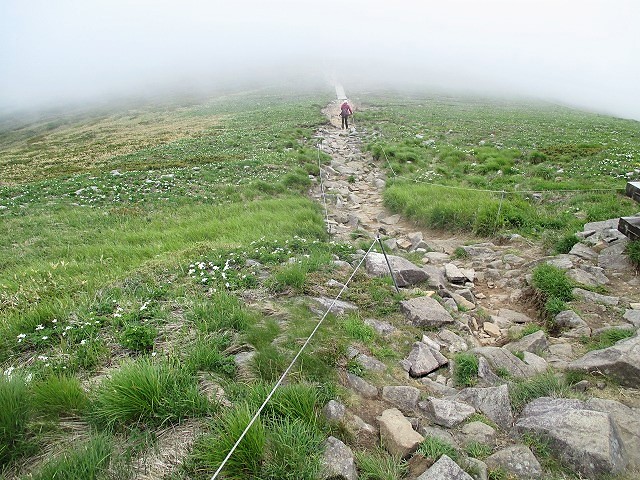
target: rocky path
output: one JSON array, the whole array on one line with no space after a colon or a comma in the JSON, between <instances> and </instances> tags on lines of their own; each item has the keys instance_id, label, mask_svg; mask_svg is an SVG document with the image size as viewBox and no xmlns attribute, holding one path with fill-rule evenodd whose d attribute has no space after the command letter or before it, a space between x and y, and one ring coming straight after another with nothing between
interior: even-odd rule
<instances>
[{"instance_id":1,"label":"rocky path","mask_svg":"<svg viewBox=\"0 0 640 480\"><path fill-rule=\"evenodd\" d=\"M331 156L331 164L322 168L330 232L339 241L350 241L355 235L373 238L381 233L392 255L392 266L401 287L411 288L412 297L400 305L407 327L378 319L364 320L390 342L414 342L409 355L396 366L385 366L361 346L353 344L348 354L368 373L362 378L347 372L343 383L357 399L348 407L333 400L324 410L329 420L346 424L360 445L382 444L389 452L410 460L409 479L485 479L488 469L502 469L515 478L543 478L540 461L523 441L524 435L547 437L557 457L584 478L599 478L608 473L620 474L620 478L637 478L640 459L640 340L637 334L609 348L586 353L582 340L609 328L636 331L640 324L639 282L623 252L626 240L615 228L615 220L584 225L583 240L568 254L546 258L537 246L516 235L493 242L420 229L398 215L392 214L383 208L384 172L362 148L362 137L358 127L347 131L340 129L337 100L323 110L332 125L319 129L322 150ZM553 318L555 337L540 330L522 338L522 330L539 321L530 294L530 277L534 267L543 261L559 267L579 284L613 293L604 295L576 287L570 309ZM515 411L512 402L512 387L545 372L586 372L587 378L572 387L580 399L537 398ZM445 456L433 466L414 450L427 437L440 438L460 450L474 441L490 446L492 454L482 460L463 455L457 464ZM358 479L350 448L333 438L328 442L325 461L331 478ZM477 384L466 389L454 382L452 365L455 353L470 352L479 360ZM373 276L388 272L379 253L366 258L367 272ZM418 266L402 258L403 253L422 254ZM419 342L408 329L425 329ZM323 203L319 182L312 194ZM485 421L468 421L474 414L481 414ZM460 247L465 255L452 255ZM462 465L473 477L460 470Z\"/></svg>"}]
</instances>

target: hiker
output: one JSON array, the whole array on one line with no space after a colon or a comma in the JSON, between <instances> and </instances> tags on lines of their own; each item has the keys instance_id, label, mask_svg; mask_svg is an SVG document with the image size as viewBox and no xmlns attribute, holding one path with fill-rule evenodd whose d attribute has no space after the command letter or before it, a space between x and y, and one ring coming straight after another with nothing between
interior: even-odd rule
<instances>
[{"instance_id":1,"label":"hiker","mask_svg":"<svg viewBox=\"0 0 640 480\"><path fill-rule=\"evenodd\" d=\"M340 115L342 119L342 129L348 129L348 117L353 114L353 112L347 101L345 100L342 104L340 108L341 110Z\"/></svg>"}]
</instances>

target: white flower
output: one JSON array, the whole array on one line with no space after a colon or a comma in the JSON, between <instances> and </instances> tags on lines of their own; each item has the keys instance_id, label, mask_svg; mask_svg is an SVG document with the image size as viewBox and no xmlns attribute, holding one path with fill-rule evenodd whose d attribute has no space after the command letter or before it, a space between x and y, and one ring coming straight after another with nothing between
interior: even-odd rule
<instances>
[{"instance_id":1,"label":"white flower","mask_svg":"<svg viewBox=\"0 0 640 480\"><path fill-rule=\"evenodd\" d=\"M56 324L54 323L57 323L57 319L53 319L52 322L52 323Z\"/></svg>"},{"instance_id":2,"label":"white flower","mask_svg":"<svg viewBox=\"0 0 640 480\"><path fill-rule=\"evenodd\" d=\"M157 352L153 351L155 352L152 352L151 356L154 357L157 355Z\"/></svg>"},{"instance_id":3,"label":"white flower","mask_svg":"<svg viewBox=\"0 0 640 480\"><path fill-rule=\"evenodd\" d=\"M65 327L65 331L71 330L73 327L70 325L69 325Z\"/></svg>"},{"instance_id":4,"label":"white flower","mask_svg":"<svg viewBox=\"0 0 640 480\"><path fill-rule=\"evenodd\" d=\"M15 367L11 366L6 370L4 371L4 375L7 375L5 376L10 377L15 369Z\"/></svg>"},{"instance_id":5,"label":"white flower","mask_svg":"<svg viewBox=\"0 0 640 480\"><path fill-rule=\"evenodd\" d=\"M42 340L46 340L50 337L47 336L42 336Z\"/></svg>"},{"instance_id":6,"label":"white flower","mask_svg":"<svg viewBox=\"0 0 640 480\"><path fill-rule=\"evenodd\" d=\"M36 331L43 330L45 327L43 325L39 324L40 325L37 325L35 329Z\"/></svg>"},{"instance_id":7,"label":"white flower","mask_svg":"<svg viewBox=\"0 0 640 480\"><path fill-rule=\"evenodd\" d=\"M22 333L18 335L17 336L18 339L22 339L26 338L26 334Z\"/></svg>"},{"instance_id":8,"label":"white flower","mask_svg":"<svg viewBox=\"0 0 640 480\"><path fill-rule=\"evenodd\" d=\"M86 339L82 339L84 340L81 340L80 345L85 345L87 343Z\"/></svg>"},{"instance_id":9,"label":"white flower","mask_svg":"<svg viewBox=\"0 0 640 480\"><path fill-rule=\"evenodd\" d=\"M38 355L37 358L39 360L44 361L48 360L48 357L44 355Z\"/></svg>"}]
</instances>

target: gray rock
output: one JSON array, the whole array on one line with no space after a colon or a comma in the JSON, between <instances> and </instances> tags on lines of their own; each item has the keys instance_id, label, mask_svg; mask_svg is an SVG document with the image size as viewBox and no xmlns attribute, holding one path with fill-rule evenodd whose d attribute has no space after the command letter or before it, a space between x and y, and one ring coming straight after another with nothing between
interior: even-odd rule
<instances>
[{"instance_id":1,"label":"gray rock","mask_svg":"<svg viewBox=\"0 0 640 480\"><path fill-rule=\"evenodd\" d=\"M322 459L322 479L332 479L357 480L358 476L352 450L338 439L332 436L326 440L324 453Z\"/></svg>"},{"instance_id":2,"label":"gray rock","mask_svg":"<svg viewBox=\"0 0 640 480\"><path fill-rule=\"evenodd\" d=\"M633 267L632 263L625 254L626 241L623 241L602 250L598 258L598 266L608 271L619 272L630 272Z\"/></svg>"},{"instance_id":3,"label":"gray rock","mask_svg":"<svg viewBox=\"0 0 640 480\"><path fill-rule=\"evenodd\" d=\"M461 423L470 416L475 413L475 408L465 403L456 401L440 399L432 397L427 400L418 404L420 408L435 424L443 426L447 428L451 428Z\"/></svg>"},{"instance_id":4,"label":"gray rock","mask_svg":"<svg viewBox=\"0 0 640 480\"><path fill-rule=\"evenodd\" d=\"M463 445L467 445L474 442L494 446L496 443L497 436L494 428L481 421L473 421L475 422L470 422L464 425L460 431Z\"/></svg>"},{"instance_id":5,"label":"gray rock","mask_svg":"<svg viewBox=\"0 0 640 480\"><path fill-rule=\"evenodd\" d=\"M387 367L384 363L374 358L361 353L354 358L364 369L368 371L381 372L385 371Z\"/></svg>"},{"instance_id":6,"label":"gray rock","mask_svg":"<svg viewBox=\"0 0 640 480\"><path fill-rule=\"evenodd\" d=\"M528 447L524 445L514 445L501 450L491 455L484 460L489 469L496 469L501 468L510 473L514 474L519 479L536 479L540 478L543 472L540 464L534 455Z\"/></svg>"},{"instance_id":7,"label":"gray rock","mask_svg":"<svg viewBox=\"0 0 640 480\"><path fill-rule=\"evenodd\" d=\"M431 349L425 344L421 342L415 342L412 350L407 358L410 365L409 374L414 377L422 377L428 374L442 366L447 364L448 360L438 352Z\"/></svg>"},{"instance_id":8,"label":"gray rock","mask_svg":"<svg viewBox=\"0 0 640 480\"><path fill-rule=\"evenodd\" d=\"M572 310L566 310L556 315L553 321L555 325L556 325L562 328L566 328L587 327L587 323L575 312Z\"/></svg>"},{"instance_id":9,"label":"gray rock","mask_svg":"<svg viewBox=\"0 0 640 480\"><path fill-rule=\"evenodd\" d=\"M442 268L431 265L425 265L424 269L428 276L427 285L431 288L438 290L444 289L447 283L444 275L444 271Z\"/></svg>"},{"instance_id":10,"label":"gray rock","mask_svg":"<svg viewBox=\"0 0 640 480\"><path fill-rule=\"evenodd\" d=\"M342 421L345 417L346 413L346 407L341 403L334 400L330 400L325 406L322 411L326 419L330 422L338 422Z\"/></svg>"},{"instance_id":11,"label":"gray rock","mask_svg":"<svg viewBox=\"0 0 640 480\"><path fill-rule=\"evenodd\" d=\"M495 251L495 245L491 243L482 243L484 244L479 244L467 246L462 246L462 248L466 253L467 255L475 260L487 260L495 258L497 255Z\"/></svg>"},{"instance_id":12,"label":"gray rock","mask_svg":"<svg viewBox=\"0 0 640 480\"><path fill-rule=\"evenodd\" d=\"M364 319L364 323L372 328L379 334L386 337L396 332L396 328L388 322L370 318L366 318L368 319Z\"/></svg>"},{"instance_id":13,"label":"gray rock","mask_svg":"<svg viewBox=\"0 0 640 480\"><path fill-rule=\"evenodd\" d=\"M420 396L420 392L417 388L409 386L385 386L382 390L382 399L388 402L403 412L403 413L410 414L415 410Z\"/></svg>"},{"instance_id":14,"label":"gray rock","mask_svg":"<svg viewBox=\"0 0 640 480\"><path fill-rule=\"evenodd\" d=\"M452 399L470 404L499 426L506 430L510 429L513 423L513 416L509 396L508 387L506 384L495 387L477 388L473 387L463 389L456 395Z\"/></svg>"},{"instance_id":15,"label":"gray rock","mask_svg":"<svg viewBox=\"0 0 640 480\"><path fill-rule=\"evenodd\" d=\"M388 257L394 277L398 286L402 287L412 285L426 281L428 277L425 271L402 257L390 255ZM375 277L380 277L389 275L389 268L383 254L372 252L365 258L365 267L368 274Z\"/></svg>"},{"instance_id":16,"label":"gray rock","mask_svg":"<svg viewBox=\"0 0 640 480\"><path fill-rule=\"evenodd\" d=\"M519 340L505 345L505 348L513 352L519 351L524 352L529 352L533 353L546 351L549 345L544 331L540 330L523 337Z\"/></svg>"},{"instance_id":17,"label":"gray rock","mask_svg":"<svg viewBox=\"0 0 640 480\"><path fill-rule=\"evenodd\" d=\"M471 475L474 480L488 480L488 468L486 464L482 461L476 458L466 457L461 460L461 466Z\"/></svg>"},{"instance_id":18,"label":"gray rock","mask_svg":"<svg viewBox=\"0 0 640 480\"><path fill-rule=\"evenodd\" d=\"M529 323L533 322L533 319L526 315L522 313L508 309L502 308L498 312L498 316L508 320L509 321L515 323Z\"/></svg>"},{"instance_id":19,"label":"gray rock","mask_svg":"<svg viewBox=\"0 0 640 480\"><path fill-rule=\"evenodd\" d=\"M440 252L428 252L423 256L426 258L431 262L435 264L440 264L449 261L450 255Z\"/></svg>"},{"instance_id":20,"label":"gray rock","mask_svg":"<svg viewBox=\"0 0 640 480\"><path fill-rule=\"evenodd\" d=\"M420 383L421 383L426 387L428 391L434 394L444 396L451 396L456 394L457 390L454 388L433 380L427 377L419 378Z\"/></svg>"},{"instance_id":21,"label":"gray rock","mask_svg":"<svg viewBox=\"0 0 640 480\"><path fill-rule=\"evenodd\" d=\"M625 457L628 461L630 467L640 469L640 413L639 409L633 409L617 401L597 398L592 398L586 402L586 408L608 413L615 423L617 427L624 446Z\"/></svg>"},{"instance_id":22,"label":"gray rock","mask_svg":"<svg viewBox=\"0 0 640 480\"><path fill-rule=\"evenodd\" d=\"M640 327L640 310L630 309L626 309L625 314L624 313L623 318L638 328Z\"/></svg>"},{"instance_id":23,"label":"gray rock","mask_svg":"<svg viewBox=\"0 0 640 480\"><path fill-rule=\"evenodd\" d=\"M433 464L429 469L417 478L417 480L473 480L473 478L468 474L450 458L446 455L442 455L438 461Z\"/></svg>"},{"instance_id":24,"label":"gray rock","mask_svg":"<svg viewBox=\"0 0 640 480\"><path fill-rule=\"evenodd\" d=\"M580 268L569 269L566 276L578 284L583 285L589 287L597 287L605 284L600 281L601 277L600 278ZM605 278L608 283L608 278L607 280L605 276Z\"/></svg>"},{"instance_id":25,"label":"gray rock","mask_svg":"<svg viewBox=\"0 0 640 480\"><path fill-rule=\"evenodd\" d=\"M481 355L478 359L478 374L479 382L481 386L495 386L505 383L507 382L495 374L491 368L487 360Z\"/></svg>"},{"instance_id":26,"label":"gray rock","mask_svg":"<svg viewBox=\"0 0 640 480\"><path fill-rule=\"evenodd\" d=\"M579 288L574 288L571 293L576 297L590 302L597 303L614 306L619 303L619 297L608 296L600 294Z\"/></svg>"},{"instance_id":27,"label":"gray rock","mask_svg":"<svg viewBox=\"0 0 640 480\"><path fill-rule=\"evenodd\" d=\"M427 296L423 296L400 302L400 308L406 319L413 325L419 327L430 327L434 326L438 327L447 324L453 324L454 320L447 310L434 299Z\"/></svg>"},{"instance_id":28,"label":"gray rock","mask_svg":"<svg viewBox=\"0 0 640 480\"><path fill-rule=\"evenodd\" d=\"M460 295L452 292L451 297L455 302L458 309L467 310L472 310L476 308L476 307L475 303L468 301L467 299Z\"/></svg>"},{"instance_id":29,"label":"gray rock","mask_svg":"<svg viewBox=\"0 0 640 480\"><path fill-rule=\"evenodd\" d=\"M314 297L313 300L319 304L320 308L315 308L315 306L311 306L312 311L319 315L324 315L325 311L329 308L330 313L337 315L342 315L348 312L355 311L359 308L354 304L350 302L324 297Z\"/></svg>"},{"instance_id":30,"label":"gray rock","mask_svg":"<svg viewBox=\"0 0 640 480\"><path fill-rule=\"evenodd\" d=\"M452 446L456 447L457 443L454 437L449 431L439 427L429 426L423 426L419 429L419 433L425 438L432 437L442 440Z\"/></svg>"},{"instance_id":31,"label":"gray rock","mask_svg":"<svg viewBox=\"0 0 640 480\"><path fill-rule=\"evenodd\" d=\"M548 371L549 366L545 359L531 352L526 351L522 353L524 356L523 361L528 365L533 368L535 372L539 374Z\"/></svg>"},{"instance_id":32,"label":"gray rock","mask_svg":"<svg viewBox=\"0 0 640 480\"><path fill-rule=\"evenodd\" d=\"M377 388L369 383L363 379L357 376L347 372L347 382L349 387L361 395L366 398L376 398L378 394Z\"/></svg>"},{"instance_id":33,"label":"gray rock","mask_svg":"<svg viewBox=\"0 0 640 480\"><path fill-rule=\"evenodd\" d=\"M623 453L622 443L616 427L609 414L586 409L585 404L579 400L565 399L553 399L549 397L539 397L526 406L515 426L517 433L541 435L550 441L553 451L558 457L581 473L589 477L610 473L614 474L622 471L626 465Z\"/></svg>"},{"instance_id":34,"label":"gray rock","mask_svg":"<svg viewBox=\"0 0 640 480\"><path fill-rule=\"evenodd\" d=\"M472 291L468 288L463 288L465 289L456 290L456 292L455 293L461 296L470 302L474 304L475 304L476 300L476 299Z\"/></svg>"},{"instance_id":35,"label":"gray rock","mask_svg":"<svg viewBox=\"0 0 640 480\"><path fill-rule=\"evenodd\" d=\"M463 273L455 264L451 263L444 264L445 274L446 278L452 283L461 284L468 280Z\"/></svg>"},{"instance_id":36,"label":"gray rock","mask_svg":"<svg viewBox=\"0 0 640 480\"><path fill-rule=\"evenodd\" d=\"M607 375L625 387L640 388L640 336L636 335L634 337L620 341L611 347L600 350L596 350L589 352L582 357L570 363L567 367L570 370L589 372L596 372Z\"/></svg>"},{"instance_id":37,"label":"gray rock","mask_svg":"<svg viewBox=\"0 0 640 480\"><path fill-rule=\"evenodd\" d=\"M446 344L448 345L448 352L453 353L462 352L468 350L468 346L466 342L463 338L447 329L443 329L438 333L438 337Z\"/></svg>"},{"instance_id":38,"label":"gray rock","mask_svg":"<svg viewBox=\"0 0 640 480\"><path fill-rule=\"evenodd\" d=\"M519 265L525 263L525 259L516 255L512 254L505 254L502 259L504 263Z\"/></svg>"},{"instance_id":39,"label":"gray rock","mask_svg":"<svg viewBox=\"0 0 640 480\"><path fill-rule=\"evenodd\" d=\"M381 416L377 417L379 424L381 441L388 452L401 458L405 458L413 453L424 439L424 437L415 431L407 418L396 408L392 408L382 412Z\"/></svg>"},{"instance_id":40,"label":"gray rock","mask_svg":"<svg viewBox=\"0 0 640 480\"><path fill-rule=\"evenodd\" d=\"M546 263L562 270L567 270L573 268L573 258L569 255L559 255L555 257L546 261Z\"/></svg>"},{"instance_id":41,"label":"gray rock","mask_svg":"<svg viewBox=\"0 0 640 480\"><path fill-rule=\"evenodd\" d=\"M585 232L593 231L595 233L600 232L598 231L613 229L617 228L618 223L619 219L617 218L615 219L610 219L602 221L590 222L584 225L583 230Z\"/></svg>"},{"instance_id":42,"label":"gray rock","mask_svg":"<svg viewBox=\"0 0 640 480\"><path fill-rule=\"evenodd\" d=\"M588 246L582 243L576 243L572 248L568 254L574 255L586 260L594 261L598 258L598 253L596 252Z\"/></svg>"},{"instance_id":43,"label":"gray rock","mask_svg":"<svg viewBox=\"0 0 640 480\"><path fill-rule=\"evenodd\" d=\"M510 351L505 348L497 347L480 347L472 350L472 352L484 357L489 363L494 370L500 369L504 369L511 375L518 378L527 378L536 374L535 370L510 352Z\"/></svg>"}]
</instances>

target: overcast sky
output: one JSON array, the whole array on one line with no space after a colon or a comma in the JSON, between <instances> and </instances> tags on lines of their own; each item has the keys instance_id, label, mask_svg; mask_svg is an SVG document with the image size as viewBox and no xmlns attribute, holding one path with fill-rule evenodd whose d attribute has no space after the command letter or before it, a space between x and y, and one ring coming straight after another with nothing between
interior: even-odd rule
<instances>
[{"instance_id":1,"label":"overcast sky","mask_svg":"<svg viewBox=\"0 0 640 480\"><path fill-rule=\"evenodd\" d=\"M171 85L208 88L230 79L272 82L279 77L295 75L323 80L335 74L347 90L364 80L402 85L442 86L476 92L519 94L541 98L640 120L640 0L265 0L0 0L0 107L43 105L50 102L83 101L161 90Z\"/></svg>"}]
</instances>

